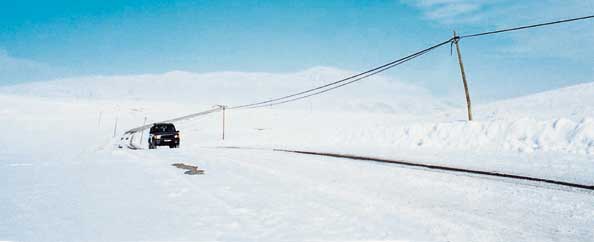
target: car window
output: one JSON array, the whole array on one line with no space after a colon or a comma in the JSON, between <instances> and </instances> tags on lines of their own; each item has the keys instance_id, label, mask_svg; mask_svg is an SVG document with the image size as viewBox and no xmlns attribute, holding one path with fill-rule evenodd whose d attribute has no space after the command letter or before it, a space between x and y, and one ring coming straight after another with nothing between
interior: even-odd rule
<instances>
[{"instance_id":1,"label":"car window","mask_svg":"<svg viewBox=\"0 0 594 242\"><path fill-rule=\"evenodd\" d=\"M176 131L174 125L168 124L164 124L162 125L158 125L151 128L150 132L174 132Z\"/></svg>"}]
</instances>

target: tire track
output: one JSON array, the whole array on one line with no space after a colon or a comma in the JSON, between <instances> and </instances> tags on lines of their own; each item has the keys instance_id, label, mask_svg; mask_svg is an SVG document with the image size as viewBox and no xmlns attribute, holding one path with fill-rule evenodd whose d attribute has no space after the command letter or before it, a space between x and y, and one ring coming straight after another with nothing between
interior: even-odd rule
<instances>
[{"instance_id":1,"label":"tire track","mask_svg":"<svg viewBox=\"0 0 594 242\"><path fill-rule=\"evenodd\" d=\"M497 177L520 180L553 184L557 185L594 191L594 185L588 185L556 180L534 177L518 175L496 172L476 170L447 166L419 163L407 161L386 159L362 156L343 154L322 152L318 152L295 150L277 149L273 149L274 151L312 155L332 157L337 158L344 158L356 160L360 160L394 164L412 167L419 167L429 169L438 170L461 173L480 175L484 176Z\"/></svg>"}]
</instances>

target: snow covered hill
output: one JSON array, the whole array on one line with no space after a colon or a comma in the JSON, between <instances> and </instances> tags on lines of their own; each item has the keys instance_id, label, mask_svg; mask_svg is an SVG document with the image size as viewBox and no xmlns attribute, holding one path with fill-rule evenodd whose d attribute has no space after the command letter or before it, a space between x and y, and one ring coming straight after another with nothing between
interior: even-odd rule
<instances>
[{"instance_id":1,"label":"snow covered hill","mask_svg":"<svg viewBox=\"0 0 594 242\"><path fill-rule=\"evenodd\" d=\"M510 99L479 106L478 112L479 118L488 120L495 119L507 119L532 118L540 120L547 119L569 119L575 121L579 121L586 118L590 118L594 117L594 82L581 84L543 92L527 96Z\"/></svg>"},{"instance_id":2,"label":"snow covered hill","mask_svg":"<svg viewBox=\"0 0 594 242\"><path fill-rule=\"evenodd\" d=\"M0 93L48 97L72 97L82 99L157 101L214 105L219 104L236 105L254 102L300 91L341 79L354 74L354 72L327 67L317 67L294 73L257 73L235 72L193 73L181 71L174 71L161 74L132 75L124 76L97 76L63 79L46 82L29 83L4 87L0 87ZM383 77L373 77L367 80L322 96L316 97L297 105L288 105L294 108L306 109L310 107L338 110L371 111L409 113L431 112L449 107L434 99L427 90L419 87Z\"/></svg>"},{"instance_id":3,"label":"snow covered hill","mask_svg":"<svg viewBox=\"0 0 594 242\"><path fill-rule=\"evenodd\" d=\"M201 240L234 241L404 240L411 241L587 241L593 238L594 195L590 192L556 186L404 168L373 163L271 152L269 148L292 148L374 156L547 178L594 185L594 82L514 99L475 106L475 122L464 121L466 110L445 104L421 88L380 77L314 99L285 106L252 110L235 110L227 113L226 140L220 140L221 112L177 123L182 135L182 144L180 149L132 150L115 148L120 136L125 130L148 123L155 122L211 108L216 103L236 104L299 90L337 79L351 73L329 68L316 68L302 72L283 74L249 73L221 73L199 74L176 72L152 75L78 78L0 87L0 121L3 129L0 144L0 240L29 241ZM187 176L170 164L178 162L189 163L206 170L204 176ZM243 146L263 149L247 150L224 150L216 146ZM145 133L138 145L147 146Z\"/></svg>"}]
</instances>

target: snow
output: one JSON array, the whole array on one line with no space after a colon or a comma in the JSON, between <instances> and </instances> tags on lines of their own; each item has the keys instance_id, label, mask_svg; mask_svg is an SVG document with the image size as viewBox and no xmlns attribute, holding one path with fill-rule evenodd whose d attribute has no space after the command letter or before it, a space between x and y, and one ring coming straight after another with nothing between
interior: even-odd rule
<instances>
[{"instance_id":1,"label":"snow","mask_svg":"<svg viewBox=\"0 0 594 242\"><path fill-rule=\"evenodd\" d=\"M231 72L198 74L183 72L134 76L90 77L0 87L0 122L3 128L0 146L0 240L21 241L207 240L212 241L567 241L588 241L594 238L594 192L545 184L432 171L370 162L275 152L271 148L296 149L354 154L524 175L594 185L594 98L594 82L514 99L475 106L475 122L464 121L466 110L447 105L421 88L382 77L327 96L291 105L251 110L231 110L227 112L226 141L220 140L221 113L215 113L175 124L181 130L182 142L180 149L134 150L116 148L121 134L128 129L142 125L146 116L147 124L208 109L217 103L236 104L280 92L286 93L315 85L350 72L329 68L315 68L295 73L247 73ZM188 176L170 164L179 162L195 165L206 171L204 175ZM356 92L373 93L373 84L381 85L382 92L365 99ZM408 93L402 98L391 99L389 93L396 91ZM146 132L143 138L135 137L137 145L146 146ZM223 149L219 146L241 146L253 149ZM424 102L416 104L410 97L423 97ZM113 129L117 119L117 136L113 139ZM350 105L338 105L347 99Z\"/></svg>"},{"instance_id":2,"label":"snow","mask_svg":"<svg viewBox=\"0 0 594 242\"><path fill-rule=\"evenodd\" d=\"M49 97L70 98L101 100L129 100L154 102L161 101L191 104L225 104L229 105L250 103L267 98L277 97L281 93L292 93L325 84L331 80L337 80L353 74L355 72L328 67L316 67L294 73L256 73L234 72L194 73L179 71L174 71L161 74L155 74L120 76L96 76L62 79L44 82L27 83L4 87L0 87L0 92L21 95ZM428 90L396 80L384 77L370 77L368 81L355 84L351 88L339 89L331 94L308 100L305 106L318 108L362 111L360 110L384 112L417 113L423 111L442 110L448 106L434 100ZM336 96L349 97L349 99L336 100ZM302 105L288 105L293 108L304 108Z\"/></svg>"}]
</instances>

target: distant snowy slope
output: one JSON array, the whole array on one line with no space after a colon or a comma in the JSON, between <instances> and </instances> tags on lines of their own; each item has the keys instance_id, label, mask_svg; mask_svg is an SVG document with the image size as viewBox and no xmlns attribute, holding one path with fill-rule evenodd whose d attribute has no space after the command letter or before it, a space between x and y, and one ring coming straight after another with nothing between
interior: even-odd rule
<instances>
[{"instance_id":1,"label":"distant snowy slope","mask_svg":"<svg viewBox=\"0 0 594 242\"><path fill-rule=\"evenodd\" d=\"M327 67L317 67L294 73L258 73L234 72L194 73L179 71L174 71L161 74L130 75L124 76L93 76L23 84L13 86L1 87L0 93L49 97L73 97L85 99L96 99L150 101L171 101L187 103L216 104L224 104L233 105L249 103L294 93L341 79L354 74L354 72ZM340 89L303 101L293 106L305 109L310 107L360 111L421 113L445 109L447 106L433 98L428 91L420 87L379 76L376 76Z\"/></svg>"},{"instance_id":2,"label":"distant snowy slope","mask_svg":"<svg viewBox=\"0 0 594 242\"><path fill-rule=\"evenodd\" d=\"M587 117L594 117L594 82L590 82L535 94L522 97L504 100L480 106L475 112L482 119L499 119L503 118L510 119L524 118L547 119L551 119L566 118L578 121Z\"/></svg>"}]
</instances>

